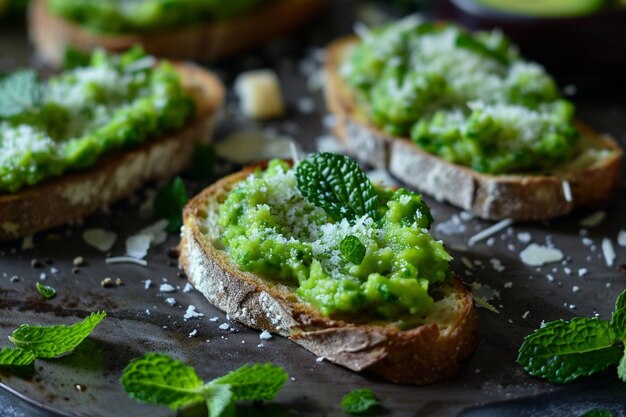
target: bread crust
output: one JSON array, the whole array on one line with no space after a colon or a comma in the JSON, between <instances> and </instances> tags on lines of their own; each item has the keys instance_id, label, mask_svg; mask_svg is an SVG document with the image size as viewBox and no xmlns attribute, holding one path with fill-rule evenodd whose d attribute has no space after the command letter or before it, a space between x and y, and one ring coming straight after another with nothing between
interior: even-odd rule
<instances>
[{"instance_id":1,"label":"bread crust","mask_svg":"<svg viewBox=\"0 0 626 417\"><path fill-rule=\"evenodd\" d=\"M364 318L354 320L326 318L309 304L301 301L295 294L295 287L263 278L251 273L241 271L220 246L216 221L217 209L234 185L248 176L253 170L247 169L221 180L206 189L188 203L184 211L184 221L179 260L191 283L214 305L227 313L236 320L252 328L273 332L290 339L318 356L355 371L372 371L394 382L410 384L427 384L454 374L463 360L475 350L478 340L478 325L471 294L466 286L455 276L445 287L446 297L438 302L424 324L405 330L399 329L396 325L383 322L369 322Z\"/></svg>"},{"instance_id":2,"label":"bread crust","mask_svg":"<svg viewBox=\"0 0 626 417\"><path fill-rule=\"evenodd\" d=\"M598 207L608 203L620 180L622 165L622 150L613 138L599 134L580 122L576 122L586 149L605 151L606 155L595 163L582 167L560 167L547 174L537 175L495 175L483 174L466 167L448 162L423 150L407 138L394 137L384 132L372 124L357 106L353 93L340 76L338 70L345 55L358 41L355 36L337 39L327 47L326 74L327 83L325 89L327 106L337 119L335 132L349 152L353 153L361 160L376 167L388 169L392 175L420 191L472 213L484 219L495 220L509 218L522 221L548 219L569 213L576 207ZM571 191L571 200L567 194L567 184Z\"/></svg>"},{"instance_id":3,"label":"bread crust","mask_svg":"<svg viewBox=\"0 0 626 417\"><path fill-rule=\"evenodd\" d=\"M227 21L204 24L152 32L114 35L98 34L48 12L45 0L36 0L32 2L29 14L29 33L38 55L43 61L55 66L61 66L66 48L69 45L79 50L90 51L98 47L117 53L139 43L149 54L172 59L195 59L211 61L233 55L262 44L272 39L286 34L296 29L322 10L328 0L279 0L261 8L252 14Z\"/></svg>"},{"instance_id":4,"label":"bread crust","mask_svg":"<svg viewBox=\"0 0 626 417\"><path fill-rule=\"evenodd\" d=\"M26 236L45 229L79 220L133 191L146 181L166 179L187 167L192 158L197 140L207 141L212 133L214 122L224 99L225 91L219 79L210 72L192 64L174 64L184 86L196 103L196 113L183 129L166 135L161 138L148 141L136 149L114 151L104 156L92 167L83 171L69 172L59 177L53 178L15 193L0 194L0 241Z\"/></svg>"}]
</instances>

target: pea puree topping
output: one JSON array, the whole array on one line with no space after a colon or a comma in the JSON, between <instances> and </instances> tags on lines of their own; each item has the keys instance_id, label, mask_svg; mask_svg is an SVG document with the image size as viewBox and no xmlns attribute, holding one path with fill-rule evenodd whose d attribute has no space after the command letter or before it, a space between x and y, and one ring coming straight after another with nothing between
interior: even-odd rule
<instances>
[{"instance_id":1,"label":"pea puree topping","mask_svg":"<svg viewBox=\"0 0 626 417\"><path fill-rule=\"evenodd\" d=\"M168 131L182 127L193 111L193 102L184 91L177 72L168 64L163 62L155 65L156 60L137 49L118 56L111 56L101 52L94 53L88 66L65 71L42 84L33 71L21 71L0 80L0 89L3 93L0 101L0 192L13 192L68 171L90 167L104 154L115 149L134 147L151 138L155 138Z\"/></svg>"},{"instance_id":2,"label":"pea puree topping","mask_svg":"<svg viewBox=\"0 0 626 417\"><path fill-rule=\"evenodd\" d=\"M548 169L573 157L578 150L578 133L573 124L574 105L560 97L554 81L540 65L522 59L513 45L499 32L479 32L471 34L452 24L435 24L412 17L362 34L360 41L341 66L341 75L357 93L357 99L361 108L375 124L393 135L409 137L422 148L451 162L471 167L477 171L497 174L504 173L537 172Z\"/></svg>"},{"instance_id":3,"label":"pea puree topping","mask_svg":"<svg viewBox=\"0 0 626 417\"><path fill-rule=\"evenodd\" d=\"M142 32L196 24L209 21L230 19L242 15L263 4L274 0L107 0L103 1L85 0L48 0L48 6L53 13L84 26L96 32L112 33Z\"/></svg>"},{"instance_id":4,"label":"pea puree topping","mask_svg":"<svg viewBox=\"0 0 626 417\"><path fill-rule=\"evenodd\" d=\"M366 314L377 318L394 319L425 314L434 302L428 291L432 284L444 282L450 275L448 265L451 258L441 242L434 240L427 231L433 219L421 196L404 189L394 191L376 187L378 221L368 214L349 219L334 220L325 210L312 204L301 192L298 187L295 168L290 168L285 162L273 160L265 171L257 171L234 188L220 207L218 221L221 232L221 240L231 257L241 269L298 286L296 295L315 306L325 315L344 315Z\"/></svg>"}]
</instances>

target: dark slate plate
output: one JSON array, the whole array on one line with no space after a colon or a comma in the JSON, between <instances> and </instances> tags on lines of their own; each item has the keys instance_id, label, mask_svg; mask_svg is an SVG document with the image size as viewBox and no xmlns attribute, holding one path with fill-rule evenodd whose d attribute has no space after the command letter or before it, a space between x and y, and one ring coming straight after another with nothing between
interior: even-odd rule
<instances>
[{"instance_id":1,"label":"dark slate plate","mask_svg":"<svg viewBox=\"0 0 626 417\"><path fill-rule=\"evenodd\" d=\"M394 385L371 375L359 375L325 362L285 339L259 340L259 333L229 320L194 291L183 293L185 279L179 278L177 264L167 254L169 248L177 244L177 236L150 250L148 268L132 265L106 265L104 254L86 245L81 238L84 228L101 227L119 233L112 254L123 255L125 238L157 219L138 216L138 209L147 189L112 206L110 211L87 218L83 225L60 228L34 236L34 249L22 251L20 242L0 244L0 341L21 323L72 323L93 311L105 309L109 315L89 339L72 354L57 360L38 360L32 373L0 372L0 386L28 401L30 405L4 393L0 394L0 417L39 416L172 416L176 413L164 408L143 405L128 398L117 380L129 360L150 351L164 352L190 363L207 380L250 362L271 362L283 366L292 377L275 402L260 408L244 403L239 409L242 416L342 416L338 404L343 394L354 388L371 387L384 401L383 416L575 416L597 406L610 409L620 416L626 415L626 395L613 370L567 386L552 385L526 375L514 361L522 338L545 321L579 315L609 317L616 295L626 287L626 277L617 267L626 261L626 250L616 245L617 231L626 228L626 194L622 186L607 211L606 219L588 232L596 247L595 252L581 242L579 221L590 212L581 212L550 222L518 224L495 235L493 246L484 241L471 248L465 247L468 238L491 223L466 219L454 230L435 229L435 234L446 242L455 258L452 266L469 282L478 282L500 293L491 302L501 313L480 309L481 341L477 351L454 378L424 387ZM320 94L306 89L304 73L314 51L309 48L322 46L332 37L349 32L353 19L344 17L352 2L337 1L318 27L217 68L228 84L240 70L258 67L275 67L280 74L289 109L286 119L258 125L244 120L237 113L234 98L229 96L225 121L216 133L217 140L243 127L287 134L297 139L305 150L314 150L314 140L326 131L320 122L324 109ZM607 97L579 100L581 118L624 141L626 110ZM549 238L569 257L566 265L552 264L538 269L526 266L519 259L519 251L527 245L517 240L520 232L529 232L534 242L543 243ZM0 50L3 54L0 71L27 64L31 52L19 30L0 29ZM619 257L610 269L601 257L600 242L604 236L612 239ZM460 211L427 198L438 223L446 222ZM45 283L58 289L58 297L44 302L33 286L45 271ZM316 112L307 115L297 110L299 97L312 97L316 103ZM99 285L104 277L121 278L126 285L108 290ZM185 322L182 317L190 304L205 316ZM82 255L88 263L76 274L72 272L72 259ZM158 287L164 280L180 289L171 294L161 293ZM40 270L30 267L33 258L53 261ZM503 272L494 271L489 261L497 257L506 268ZM579 267L590 271L584 278L576 276ZM469 270L461 260L464 256L475 265ZM173 296L178 303L171 307L164 300ZM201 185L190 181L189 188L197 191ZM563 268L570 268L575 275L568 275ZM218 327L228 322L227 331ZM153 286L144 289L149 278ZM87 389L76 390L77 384Z\"/></svg>"}]
</instances>

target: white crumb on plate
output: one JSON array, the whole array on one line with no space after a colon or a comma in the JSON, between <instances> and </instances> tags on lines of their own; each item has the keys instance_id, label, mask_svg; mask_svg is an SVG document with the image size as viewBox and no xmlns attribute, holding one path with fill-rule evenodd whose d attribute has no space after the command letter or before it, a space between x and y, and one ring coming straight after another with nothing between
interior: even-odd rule
<instances>
[{"instance_id":1,"label":"white crumb on plate","mask_svg":"<svg viewBox=\"0 0 626 417\"><path fill-rule=\"evenodd\" d=\"M620 230L617 237L617 242L619 246L626 247L626 230Z\"/></svg>"},{"instance_id":2,"label":"white crumb on plate","mask_svg":"<svg viewBox=\"0 0 626 417\"><path fill-rule=\"evenodd\" d=\"M217 316L209 318L209 321L212 322L216 322L220 319Z\"/></svg>"},{"instance_id":3,"label":"white crumb on plate","mask_svg":"<svg viewBox=\"0 0 626 417\"><path fill-rule=\"evenodd\" d=\"M468 246L472 246L480 241L485 239L512 225L514 221L511 219L504 219L493 225L477 233L468 239Z\"/></svg>"},{"instance_id":4,"label":"white crumb on plate","mask_svg":"<svg viewBox=\"0 0 626 417\"><path fill-rule=\"evenodd\" d=\"M562 180L562 185L563 195L566 201L568 202L572 202L573 200L571 189L569 181L566 180Z\"/></svg>"},{"instance_id":5,"label":"white crumb on plate","mask_svg":"<svg viewBox=\"0 0 626 417\"><path fill-rule=\"evenodd\" d=\"M520 259L526 264L532 266L541 266L548 263L558 262L562 260L564 257L563 253L558 249L532 243L520 253Z\"/></svg>"},{"instance_id":6,"label":"white crumb on plate","mask_svg":"<svg viewBox=\"0 0 626 417\"><path fill-rule=\"evenodd\" d=\"M579 268L578 271L578 276L581 277L582 277L588 274L588 269L586 268Z\"/></svg>"},{"instance_id":7,"label":"white crumb on plate","mask_svg":"<svg viewBox=\"0 0 626 417\"><path fill-rule=\"evenodd\" d=\"M193 285L188 282L185 285L185 286L182 291L184 292L182 293L187 293L192 290L194 289Z\"/></svg>"},{"instance_id":8,"label":"white crumb on plate","mask_svg":"<svg viewBox=\"0 0 626 417\"><path fill-rule=\"evenodd\" d=\"M228 330L230 326L228 323L222 323L219 327L219 329L224 330Z\"/></svg>"},{"instance_id":9,"label":"white crumb on plate","mask_svg":"<svg viewBox=\"0 0 626 417\"><path fill-rule=\"evenodd\" d=\"M325 360L326 358L323 356L318 357L316 358L316 362L320 363L321 362Z\"/></svg>"},{"instance_id":10,"label":"white crumb on plate","mask_svg":"<svg viewBox=\"0 0 626 417\"><path fill-rule=\"evenodd\" d=\"M159 290L161 292L170 293L175 291L177 289L171 285L166 283L160 285Z\"/></svg>"},{"instance_id":11,"label":"white crumb on plate","mask_svg":"<svg viewBox=\"0 0 626 417\"><path fill-rule=\"evenodd\" d=\"M266 330L265 330L260 333L259 338L262 340L268 340L272 338L272 335Z\"/></svg>"},{"instance_id":12,"label":"white crumb on plate","mask_svg":"<svg viewBox=\"0 0 626 417\"><path fill-rule=\"evenodd\" d=\"M204 314L196 311L196 307L193 305L189 305L183 317L185 321L192 318L199 318L204 316Z\"/></svg>"},{"instance_id":13,"label":"white crumb on plate","mask_svg":"<svg viewBox=\"0 0 626 417\"><path fill-rule=\"evenodd\" d=\"M572 292L575 293L580 292L580 287L578 285L574 285L573 287L572 285Z\"/></svg>"},{"instance_id":14,"label":"white crumb on plate","mask_svg":"<svg viewBox=\"0 0 626 417\"><path fill-rule=\"evenodd\" d=\"M194 330L190 332L188 336L189 336L189 338L195 337L198 333L198 331L199 330L195 329Z\"/></svg>"},{"instance_id":15,"label":"white crumb on plate","mask_svg":"<svg viewBox=\"0 0 626 417\"><path fill-rule=\"evenodd\" d=\"M144 289L149 289L152 283L153 282L149 279L148 279L144 281Z\"/></svg>"},{"instance_id":16,"label":"white crumb on plate","mask_svg":"<svg viewBox=\"0 0 626 417\"><path fill-rule=\"evenodd\" d=\"M603 254L606 264L608 267L612 267L616 257L616 255L612 242L609 238L604 238L602 241L602 250Z\"/></svg>"},{"instance_id":17,"label":"white crumb on plate","mask_svg":"<svg viewBox=\"0 0 626 417\"><path fill-rule=\"evenodd\" d=\"M141 234L129 236L126 240L126 254L131 257L138 259L143 259L147 254L151 245L152 237L149 235Z\"/></svg>"},{"instance_id":18,"label":"white crumb on plate","mask_svg":"<svg viewBox=\"0 0 626 417\"><path fill-rule=\"evenodd\" d=\"M173 306L176 304L176 300L172 297L170 297L165 299L165 302L170 305Z\"/></svg>"},{"instance_id":19,"label":"white crumb on plate","mask_svg":"<svg viewBox=\"0 0 626 417\"><path fill-rule=\"evenodd\" d=\"M530 233L526 232L521 232L517 234L517 240L522 243L530 243L531 239L532 241L532 236Z\"/></svg>"},{"instance_id":20,"label":"white crumb on plate","mask_svg":"<svg viewBox=\"0 0 626 417\"><path fill-rule=\"evenodd\" d=\"M126 263L130 263L139 265L143 266L147 266L148 265L147 261L143 259L139 259L128 256L119 256L117 257L112 257L106 258L105 263L109 264Z\"/></svg>"}]
</instances>

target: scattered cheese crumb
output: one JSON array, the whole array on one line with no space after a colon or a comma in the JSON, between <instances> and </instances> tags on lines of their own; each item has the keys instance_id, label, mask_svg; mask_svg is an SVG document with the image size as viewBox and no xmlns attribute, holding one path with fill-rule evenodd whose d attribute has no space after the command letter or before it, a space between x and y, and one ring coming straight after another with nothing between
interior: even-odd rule
<instances>
[{"instance_id":1,"label":"scattered cheese crumb","mask_svg":"<svg viewBox=\"0 0 626 417\"><path fill-rule=\"evenodd\" d=\"M197 335L198 331L199 330L195 329L191 332L190 332L188 336L189 336L189 338L195 337Z\"/></svg>"},{"instance_id":2,"label":"scattered cheese crumb","mask_svg":"<svg viewBox=\"0 0 626 417\"><path fill-rule=\"evenodd\" d=\"M168 297L170 298L166 298L165 301L168 304L172 306L176 304L176 300L172 297Z\"/></svg>"},{"instance_id":3,"label":"scattered cheese crumb","mask_svg":"<svg viewBox=\"0 0 626 417\"><path fill-rule=\"evenodd\" d=\"M524 243L529 243L532 239L532 237L530 233L526 232L521 232L517 234L517 238L519 242Z\"/></svg>"},{"instance_id":4,"label":"scattered cheese crumb","mask_svg":"<svg viewBox=\"0 0 626 417\"><path fill-rule=\"evenodd\" d=\"M194 289L194 288L188 281L185 286L182 291L184 292L182 293L186 293Z\"/></svg>"},{"instance_id":5,"label":"scattered cheese crumb","mask_svg":"<svg viewBox=\"0 0 626 417\"><path fill-rule=\"evenodd\" d=\"M216 316L214 317L212 317L208 320L211 322L216 322L220 319Z\"/></svg>"},{"instance_id":6,"label":"scattered cheese crumb","mask_svg":"<svg viewBox=\"0 0 626 417\"><path fill-rule=\"evenodd\" d=\"M219 329L224 330L228 330L230 326L228 323L224 323L219 326Z\"/></svg>"},{"instance_id":7,"label":"scattered cheese crumb","mask_svg":"<svg viewBox=\"0 0 626 417\"><path fill-rule=\"evenodd\" d=\"M320 363L321 362L325 360L326 358L323 356L318 357L316 358L316 362Z\"/></svg>"},{"instance_id":8,"label":"scattered cheese crumb","mask_svg":"<svg viewBox=\"0 0 626 417\"><path fill-rule=\"evenodd\" d=\"M153 282L149 279L148 279L144 281L144 289L149 289L152 283Z\"/></svg>"},{"instance_id":9,"label":"scattered cheese crumb","mask_svg":"<svg viewBox=\"0 0 626 417\"><path fill-rule=\"evenodd\" d=\"M527 311L523 313L522 317L523 319L527 319L529 317L530 313L531 312L527 310Z\"/></svg>"},{"instance_id":10,"label":"scattered cheese crumb","mask_svg":"<svg viewBox=\"0 0 626 417\"><path fill-rule=\"evenodd\" d=\"M165 283L166 284L161 284L159 290L161 292L170 293L175 291L176 289L172 285Z\"/></svg>"},{"instance_id":11,"label":"scattered cheese crumb","mask_svg":"<svg viewBox=\"0 0 626 417\"><path fill-rule=\"evenodd\" d=\"M626 230L620 230L618 234L617 241L618 245L624 247L626 247Z\"/></svg>"},{"instance_id":12,"label":"scattered cheese crumb","mask_svg":"<svg viewBox=\"0 0 626 417\"><path fill-rule=\"evenodd\" d=\"M82 237L85 242L89 245L96 248L102 252L106 252L110 250L113 246L117 238L117 234L113 232L107 231L103 229L97 228L92 228L84 231Z\"/></svg>"},{"instance_id":13,"label":"scattered cheese crumb","mask_svg":"<svg viewBox=\"0 0 626 417\"><path fill-rule=\"evenodd\" d=\"M572 288L572 292L576 293L580 291L580 287L576 285L575 284Z\"/></svg>"},{"instance_id":14,"label":"scattered cheese crumb","mask_svg":"<svg viewBox=\"0 0 626 417\"><path fill-rule=\"evenodd\" d=\"M581 277L582 277L588 274L588 269L586 268L579 268L578 271L578 276Z\"/></svg>"},{"instance_id":15,"label":"scattered cheese crumb","mask_svg":"<svg viewBox=\"0 0 626 417\"><path fill-rule=\"evenodd\" d=\"M268 340L272 338L272 335L266 330L265 330L260 333L259 338L263 340Z\"/></svg>"},{"instance_id":16,"label":"scattered cheese crumb","mask_svg":"<svg viewBox=\"0 0 626 417\"><path fill-rule=\"evenodd\" d=\"M564 256L562 252L555 248L551 248L532 243L520 253L521 260L526 264L532 266L541 266L548 263L557 262L561 261Z\"/></svg>"},{"instance_id":17,"label":"scattered cheese crumb","mask_svg":"<svg viewBox=\"0 0 626 417\"><path fill-rule=\"evenodd\" d=\"M196 311L196 307L193 305L189 305L183 317L185 321L192 318L199 318L204 316L204 314Z\"/></svg>"},{"instance_id":18,"label":"scattered cheese crumb","mask_svg":"<svg viewBox=\"0 0 626 417\"><path fill-rule=\"evenodd\" d=\"M567 180L562 180L562 185L563 195L565 199L568 203L573 201L571 189L570 184Z\"/></svg>"},{"instance_id":19,"label":"scattered cheese crumb","mask_svg":"<svg viewBox=\"0 0 626 417\"><path fill-rule=\"evenodd\" d=\"M126 263L131 263L143 266L147 266L148 265L147 261L146 261L142 259L138 259L128 256L119 256L117 257L112 257L106 258L105 263L109 264Z\"/></svg>"},{"instance_id":20,"label":"scattered cheese crumb","mask_svg":"<svg viewBox=\"0 0 626 417\"><path fill-rule=\"evenodd\" d=\"M140 235L136 235L130 236L126 239L126 254L131 257L138 259L143 259L147 255L152 239L153 238L149 235L138 234Z\"/></svg>"},{"instance_id":21,"label":"scattered cheese crumb","mask_svg":"<svg viewBox=\"0 0 626 417\"><path fill-rule=\"evenodd\" d=\"M267 69L263 70L256 70L244 72L238 76L235 82L235 91L239 97L241 110L244 115L253 119L258 120L268 119L282 116L285 110L279 80L274 71Z\"/></svg>"}]
</instances>

